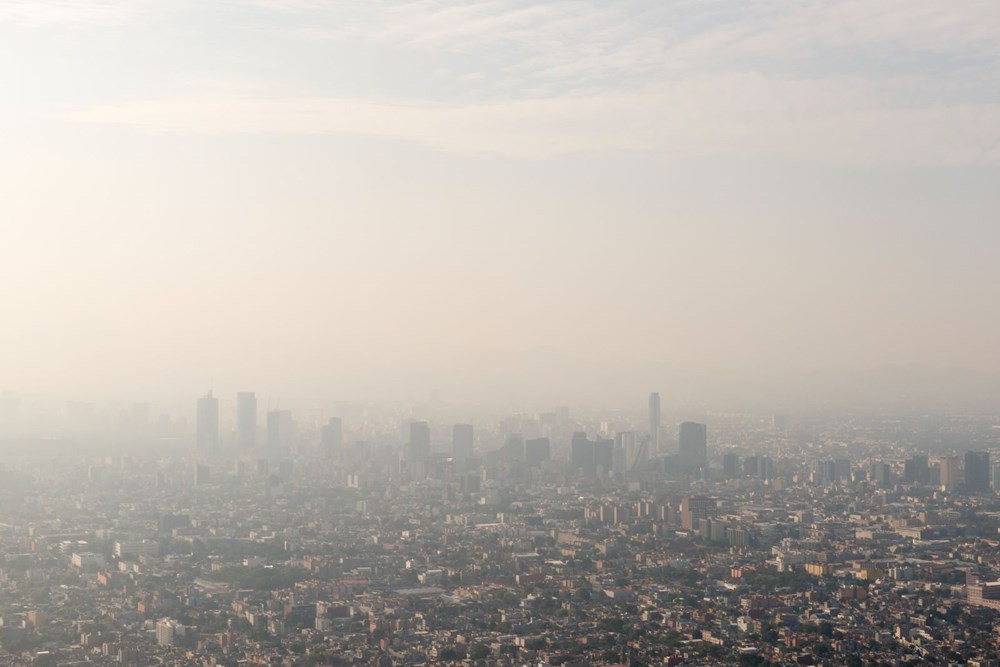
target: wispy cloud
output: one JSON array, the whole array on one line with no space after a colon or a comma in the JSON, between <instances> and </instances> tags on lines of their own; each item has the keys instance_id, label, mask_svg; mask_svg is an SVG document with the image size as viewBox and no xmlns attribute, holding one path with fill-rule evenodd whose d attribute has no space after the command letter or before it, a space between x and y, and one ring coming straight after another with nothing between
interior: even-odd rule
<instances>
[{"instance_id":1,"label":"wispy cloud","mask_svg":"<svg viewBox=\"0 0 1000 667\"><path fill-rule=\"evenodd\" d=\"M199 95L94 107L72 114L73 121L125 125L153 132L186 132L216 134L353 134L411 142L447 152L525 158L539 158L608 151L638 151L680 155L778 155L853 163L960 164L1000 162L1000 105L968 105L927 109L872 106L873 93L864 82L842 81L837 83L770 80L753 75L719 77L628 92L456 105L390 103L359 99L326 97Z\"/></svg>"},{"instance_id":2,"label":"wispy cloud","mask_svg":"<svg viewBox=\"0 0 1000 667\"><path fill-rule=\"evenodd\" d=\"M120 24L141 11L150 4L141 0L0 0L0 23L9 22L22 25L39 26L54 24L82 25L87 26Z\"/></svg>"},{"instance_id":3,"label":"wispy cloud","mask_svg":"<svg viewBox=\"0 0 1000 667\"><path fill-rule=\"evenodd\" d=\"M789 3L779 0L749 0L740 4L721 0L690 1L627 0L611 3L565 0L526 3L515 0L417 0L402 3L374 0L349 13L340 2L321 8L305 0L257 0L282 12L295 5L310 21L301 31L313 38L340 39L349 34L396 49L415 49L487 57L496 77L520 78L526 85L532 77L559 78L568 86L592 81L599 77L623 77L629 82L661 76L694 75L703 70L777 69L808 74L812 68L849 67L874 78L885 72L888 54L909 56L915 53L963 60L1000 56L1000 15L993 0L973 0L948 4L925 0L844 0Z\"/></svg>"},{"instance_id":4,"label":"wispy cloud","mask_svg":"<svg viewBox=\"0 0 1000 667\"><path fill-rule=\"evenodd\" d=\"M348 50L364 44L365 65L380 83L362 97L303 83L280 90L236 91L221 77L211 93L194 90L152 99L107 102L71 112L63 118L169 132L355 134L408 141L446 151L536 158L607 150L650 151L672 154L788 155L849 162L997 163L1000 97L994 87L1000 62L1000 15L993 0L970 0L945 4L931 0L728 1L720 0L551 0L543 3L524 0L329 0L218 0L217 5L239 13L248 7L281 20L257 20L255 29L274 32L276 62L281 62L281 40L336 44ZM38 22L46 15L71 20L75 12L92 20L120 20L136 5L111 1L0 0L0 18ZM449 66L422 72L400 66L410 56ZM414 76L427 79L399 87L399 78ZM174 0L196 14L201 4Z\"/></svg>"}]
</instances>

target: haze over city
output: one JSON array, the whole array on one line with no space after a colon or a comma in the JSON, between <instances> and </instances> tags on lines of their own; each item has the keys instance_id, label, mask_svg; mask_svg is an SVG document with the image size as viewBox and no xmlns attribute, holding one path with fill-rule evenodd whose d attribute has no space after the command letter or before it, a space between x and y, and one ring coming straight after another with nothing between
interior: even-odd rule
<instances>
[{"instance_id":1,"label":"haze over city","mask_svg":"<svg viewBox=\"0 0 1000 667\"><path fill-rule=\"evenodd\" d=\"M1000 667L1000 35L1000 3L987 0L0 0L0 667L710 667Z\"/></svg>"},{"instance_id":2,"label":"haze over city","mask_svg":"<svg viewBox=\"0 0 1000 667\"><path fill-rule=\"evenodd\" d=\"M776 3L674 2L362 2L12 1L0 2L0 158L4 327L0 327L0 384L5 390L58 396L187 401L192 390L258 388L276 397L405 398L438 390L445 399L639 402L650 386L679 402L851 404L926 385L919 399L961 401L997 395L1000 277L997 261L1000 16L991 2ZM886 379L884 389L863 393L872 375Z\"/></svg>"}]
</instances>

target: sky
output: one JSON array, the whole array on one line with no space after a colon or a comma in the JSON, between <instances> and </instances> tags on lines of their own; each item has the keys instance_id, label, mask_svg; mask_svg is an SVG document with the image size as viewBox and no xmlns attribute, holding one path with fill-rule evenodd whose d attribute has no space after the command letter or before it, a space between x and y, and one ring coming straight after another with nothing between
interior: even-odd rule
<instances>
[{"instance_id":1,"label":"sky","mask_svg":"<svg viewBox=\"0 0 1000 667\"><path fill-rule=\"evenodd\" d=\"M1000 18L996 0L669 1L371 0L0 0L0 389L125 397L258 390L274 396L348 397L439 390L447 397L529 394L554 402L576 391L598 400L605 385L683 398L686 377L740 377L745 396L763 374L772 378L902 365L1000 374Z\"/></svg>"}]
</instances>

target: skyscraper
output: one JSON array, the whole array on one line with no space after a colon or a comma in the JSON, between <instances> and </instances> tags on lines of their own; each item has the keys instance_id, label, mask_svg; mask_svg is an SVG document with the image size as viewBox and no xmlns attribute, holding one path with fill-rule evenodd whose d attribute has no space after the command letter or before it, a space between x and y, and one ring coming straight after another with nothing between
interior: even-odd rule
<instances>
[{"instance_id":1,"label":"skyscraper","mask_svg":"<svg viewBox=\"0 0 1000 667\"><path fill-rule=\"evenodd\" d=\"M595 443L589 440L585 432L575 432L572 437L571 444L571 466L573 470L582 470L585 477L592 477L596 468L594 447Z\"/></svg>"},{"instance_id":2,"label":"skyscraper","mask_svg":"<svg viewBox=\"0 0 1000 667\"><path fill-rule=\"evenodd\" d=\"M909 483L925 484L929 483L930 473L928 457L925 455L915 455L904 461L904 482Z\"/></svg>"},{"instance_id":3,"label":"skyscraper","mask_svg":"<svg viewBox=\"0 0 1000 667\"><path fill-rule=\"evenodd\" d=\"M836 463L832 460L817 461L814 465L814 479L815 483L822 486L830 484L836 481Z\"/></svg>"},{"instance_id":4,"label":"skyscraper","mask_svg":"<svg viewBox=\"0 0 1000 667\"><path fill-rule=\"evenodd\" d=\"M343 430L341 417L331 417L326 425L321 427L321 446L324 457L328 459L336 458L341 454L343 443Z\"/></svg>"},{"instance_id":5,"label":"skyscraper","mask_svg":"<svg viewBox=\"0 0 1000 667\"><path fill-rule=\"evenodd\" d=\"M726 478L736 478L739 474L739 469L740 457L735 453L726 453L723 457L723 472Z\"/></svg>"},{"instance_id":6,"label":"skyscraper","mask_svg":"<svg viewBox=\"0 0 1000 667\"><path fill-rule=\"evenodd\" d=\"M697 524L697 520L701 518L707 518L713 513L715 506L715 502L710 498L702 496L684 496L681 500L679 511L682 527L690 530Z\"/></svg>"},{"instance_id":7,"label":"skyscraper","mask_svg":"<svg viewBox=\"0 0 1000 667\"><path fill-rule=\"evenodd\" d=\"M585 477L591 479L597 477L599 473L603 475L612 471L614 456L614 440L598 438L595 442L588 439L586 432L575 432L571 441L571 467L575 470L582 470Z\"/></svg>"},{"instance_id":8,"label":"skyscraper","mask_svg":"<svg viewBox=\"0 0 1000 667\"><path fill-rule=\"evenodd\" d=\"M645 469L647 462L647 454L648 450L647 443L640 443L634 432L621 432L615 435L616 449L621 450L621 471L625 472Z\"/></svg>"},{"instance_id":9,"label":"skyscraper","mask_svg":"<svg viewBox=\"0 0 1000 667\"><path fill-rule=\"evenodd\" d=\"M207 395L198 399L197 403L196 430L196 444L200 450L217 449L219 442L219 414L218 399L209 391Z\"/></svg>"},{"instance_id":10,"label":"skyscraper","mask_svg":"<svg viewBox=\"0 0 1000 667\"><path fill-rule=\"evenodd\" d=\"M273 453L282 453L291 447L294 436L294 424L292 418L292 414L290 410L274 410L267 413L267 445L269 450Z\"/></svg>"},{"instance_id":11,"label":"skyscraper","mask_svg":"<svg viewBox=\"0 0 1000 667\"><path fill-rule=\"evenodd\" d=\"M508 434L505 438L504 444L501 450L501 458L505 463L512 464L517 464L525 462L525 440L521 434Z\"/></svg>"},{"instance_id":12,"label":"skyscraper","mask_svg":"<svg viewBox=\"0 0 1000 667\"><path fill-rule=\"evenodd\" d=\"M599 472L602 476L607 474L613 470L614 448L614 440L603 438L597 438L594 447L595 475Z\"/></svg>"},{"instance_id":13,"label":"skyscraper","mask_svg":"<svg viewBox=\"0 0 1000 667\"><path fill-rule=\"evenodd\" d=\"M892 468L888 463L881 461L874 461L870 463L869 480L880 488L889 488L893 483Z\"/></svg>"},{"instance_id":14,"label":"skyscraper","mask_svg":"<svg viewBox=\"0 0 1000 667\"><path fill-rule=\"evenodd\" d=\"M254 392L237 392L237 430L239 447L243 450L252 450L256 448L257 425L257 402Z\"/></svg>"},{"instance_id":15,"label":"skyscraper","mask_svg":"<svg viewBox=\"0 0 1000 667\"><path fill-rule=\"evenodd\" d=\"M549 460L550 456L550 442L548 438L538 438L534 439L530 439L525 442L525 458L528 465L534 467L538 467L545 461Z\"/></svg>"},{"instance_id":16,"label":"skyscraper","mask_svg":"<svg viewBox=\"0 0 1000 667\"><path fill-rule=\"evenodd\" d=\"M946 491L951 492L956 491L960 481L958 459L957 455L939 458L940 472L940 486Z\"/></svg>"},{"instance_id":17,"label":"skyscraper","mask_svg":"<svg viewBox=\"0 0 1000 667\"><path fill-rule=\"evenodd\" d=\"M409 452L411 461L425 461L430 458L430 432L428 423L425 421L415 421L410 423Z\"/></svg>"},{"instance_id":18,"label":"skyscraper","mask_svg":"<svg viewBox=\"0 0 1000 667\"><path fill-rule=\"evenodd\" d=\"M990 491L990 457L989 452L981 451L967 451L964 458L965 468L965 482L966 490L970 493L986 493Z\"/></svg>"},{"instance_id":19,"label":"skyscraper","mask_svg":"<svg viewBox=\"0 0 1000 667\"><path fill-rule=\"evenodd\" d=\"M648 409L650 444L650 451L651 455L656 456L662 454L661 447L661 416L660 397L658 392L652 392L649 396Z\"/></svg>"},{"instance_id":20,"label":"skyscraper","mask_svg":"<svg viewBox=\"0 0 1000 667\"><path fill-rule=\"evenodd\" d=\"M768 480L775 478L775 465L773 459L768 456L762 456L759 457L758 465L759 469L759 475L761 479Z\"/></svg>"},{"instance_id":21,"label":"skyscraper","mask_svg":"<svg viewBox=\"0 0 1000 667\"><path fill-rule=\"evenodd\" d=\"M452 441L452 455L455 460L464 461L473 458L474 454L474 429L472 424L456 424L453 426Z\"/></svg>"},{"instance_id":22,"label":"skyscraper","mask_svg":"<svg viewBox=\"0 0 1000 667\"><path fill-rule=\"evenodd\" d=\"M679 428L679 464L684 472L689 472L696 469L707 467L707 425L693 422L682 422Z\"/></svg>"}]
</instances>

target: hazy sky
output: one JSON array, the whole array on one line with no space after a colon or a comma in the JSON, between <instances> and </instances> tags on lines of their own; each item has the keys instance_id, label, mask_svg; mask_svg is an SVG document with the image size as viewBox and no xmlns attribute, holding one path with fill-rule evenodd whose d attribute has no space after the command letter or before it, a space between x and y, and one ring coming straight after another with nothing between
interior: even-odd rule
<instances>
[{"instance_id":1,"label":"hazy sky","mask_svg":"<svg viewBox=\"0 0 1000 667\"><path fill-rule=\"evenodd\" d=\"M455 1L295 0L0 0L0 389L116 394L251 389L348 397L354 388L392 387L395 374L453 388L520 359L564 355L568 365L815 369L909 363L1000 371L1000 11L996 0L775 0Z\"/></svg>"}]
</instances>

